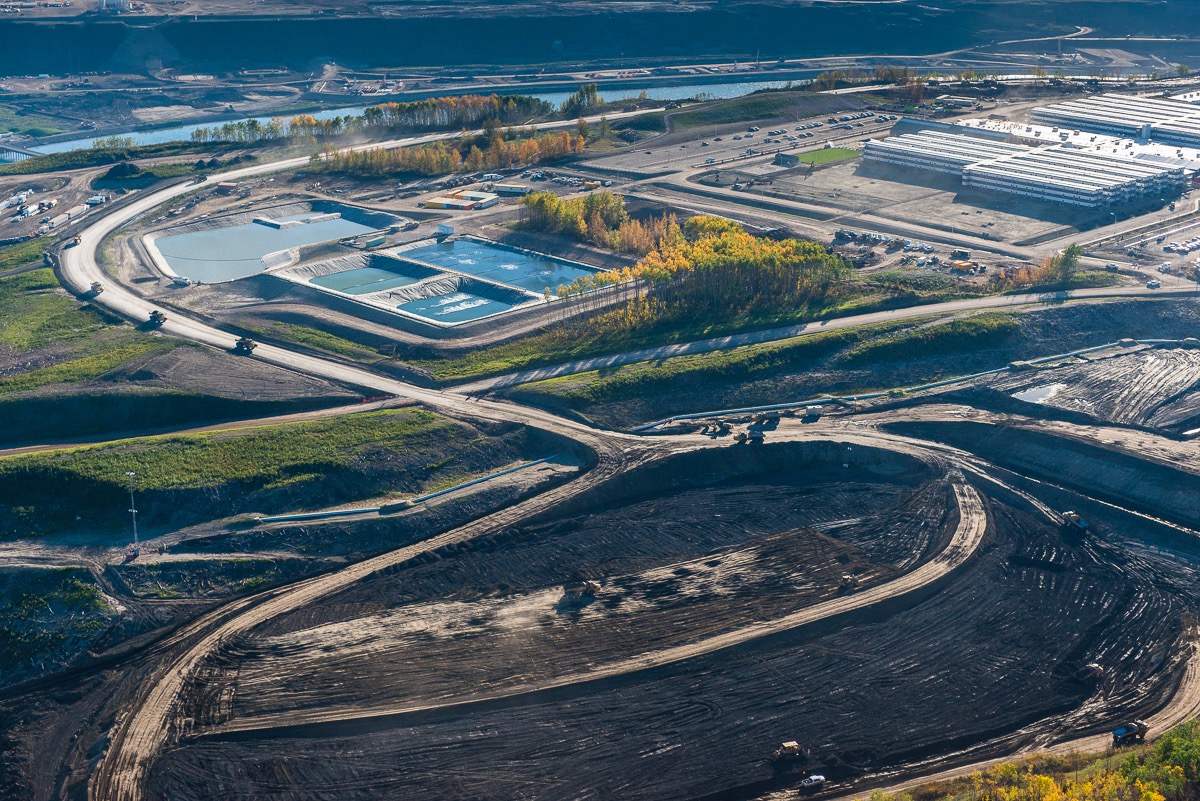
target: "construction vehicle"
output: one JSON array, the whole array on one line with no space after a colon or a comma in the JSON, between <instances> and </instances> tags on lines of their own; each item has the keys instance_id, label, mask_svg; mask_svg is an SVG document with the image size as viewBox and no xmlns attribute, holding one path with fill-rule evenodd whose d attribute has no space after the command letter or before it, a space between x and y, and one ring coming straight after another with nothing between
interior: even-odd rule
<instances>
[{"instance_id":1,"label":"construction vehicle","mask_svg":"<svg viewBox=\"0 0 1200 801\"><path fill-rule=\"evenodd\" d=\"M160 326L166 322L167 316L161 311L156 309L151 312L148 318L149 326L156 327Z\"/></svg>"},{"instance_id":2,"label":"construction vehicle","mask_svg":"<svg viewBox=\"0 0 1200 801\"><path fill-rule=\"evenodd\" d=\"M1113 730L1112 734L1113 738L1113 746L1118 747L1143 742L1148 731L1148 724L1141 720L1137 720L1130 723L1126 723Z\"/></svg>"},{"instance_id":3,"label":"construction vehicle","mask_svg":"<svg viewBox=\"0 0 1200 801\"><path fill-rule=\"evenodd\" d=\"M746 432L738 432L735 436L735 441L740 444L747 442L747 436Z\"/></svg>"},{"instance_id":4,"label":"construction vehicle","mask_svg":"<svg viewBox=\"0 0 1200 801\"><path fill-rule=\"evenodd\" d=\"M776 762L787 762L805 759L809 753L808 749L804 749L795 741L785 741L772 754L771 759Z\"/></svg>"},{"instance_id":5,"label":"construction vehicle","mask_svg":"<svg viewBox=\"0 0 1200 801\"><path fill-rule=\"evenodd\" d=\"M103 285L99 281L95 282L92 282L90 286L90 291L93 295L97 295L103 292Z\"/></svg>"},{"instance_id":6,"label":"construction vehicle","mask_svg":"<svg viewBox=\"0 0 1200 801\"><path fill-rule=\"evenodd\" d=\"M751 444L762 444L765 440L765 433L760 428L753 428L748 431L748 439Z\"/></svg>"},{"instance_id":7,"label":"construction vehicle","mask_svg":"<svg viewBox=\"0 0 1200 801\"><path fill-rule=\"evenodd\" d=\"M1062 513L1062 526L1074 529L1080 532L1086 532L1090 525L1076 512L1068 510Z\"/></svg>"},{"instance_id":8,"label":"construction vehicle","mask_svg":"<svg viewBox=\"0 0 1200 801\"><path fill-rule=\"evenodd\" d=\"M584 580L565 583L562 588L565 597L569 599L578 599L594 597L600 591L601 587L600 583L592 580Z\"/></svg>"},{"instance_id":9,"label":"construction vehicle","mask_svg":"<svg viewBox=\"0 0 1200 801\"><path fill-rule=\"evenodd\" d=\"M251 339L243 336L236 341L234 351L240 355L250 355L257 346L257 343Z\"/></svg>"}]
</instances>

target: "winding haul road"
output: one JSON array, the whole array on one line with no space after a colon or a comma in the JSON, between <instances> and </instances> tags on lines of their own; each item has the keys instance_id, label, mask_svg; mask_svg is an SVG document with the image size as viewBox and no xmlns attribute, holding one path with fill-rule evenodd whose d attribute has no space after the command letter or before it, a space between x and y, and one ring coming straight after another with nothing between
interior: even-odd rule
<instances>
[{"instance_id":1,"label":"winding haul road","mask_svg":"<svg viewBox=\"0 0 1200 801\"><path fill-rule=\"evenodd\" d=\"M541 410L498 401L472 399L461 391L443 391L421 388L356 367L266 344L257 347L254 358L326 379L362 386L418 402L448 414L528 425L572 439L595 453L596 465L575 480L435 538L355 564L340 571L236 601L198 619L171 640L180 647L147 684L141 699L114 728L110 749L93 776L89 789L91 801L141 801L148 768L156 756L181 732L177 701L204 660L224 643L274 617L300 607L429 550L464 541L544 511L631 468L668 453L695 447L696 442L647 438L596 430ZM670 664L920 591L961 567L978 547L988 526L983 503L976 490L959 476L953 484L960 522L947 547L932 561L893 581L783 616L682 646L645 653L536 686L516 688L505 695L517 695L608 678ZM124 224L177 197L196 190L196 185L180 185L153 192L116 208L81 232L79 245L62 250L59 268L62 281L82 295L95 280L105 284L107 290L92 301L126 318L142 322L157 306L104 276L96 257L105 238ZM882 313L882 319L954 313L1003 305L1066 299L1059 295L961 301ZM233 336L199 320L172 312L161 333L224 349L231 348ZM881 446L931 454L929 444L878 433L842 434ZM293 717L287 720L250 722L246 728L311 723L363 717L362 711L331 709L309 720ZM234 170L223 176L235 180L305 165L306 157ZM863 315L829 323L768 332L789 335L878 321L879 315ZM441 134L382 142L384 147L397 147L460 135ZM750 340L734 337L695 344L708 350L745 344ZM368 715L396 715L416 709L369 709ZM1189 698L1200 683L1200 670L1190 670ZM453 703L464 705L493 699L470 696ZM937 451L948 468L958 460ZM572 369L595 369L590 362L572 364ZM647 357L639 353L626 356L631 360Z\"/></svg>"},{"instance_id":2,"label":"winding haul road","mask_svg":"<svg viewBox=\"0 0 1200 801\"><path fill-rule=\"evenodd\" d=\"M580 672L567 674L532 685L422 705L388 705L365 710L360 706L306 711L245 719L210 729L211 734L258 731L383 718L395 718L403 715L434 710L460 710L491 701L534 696L552 690L624 676L670 665L818 622L833 619L879 604L916 594L964 566L981 544L987 528L987 517L982 499L977 490L962 481L960 475L953 485L959 519L954 533L942 551L918 568L895 579L856 593L824 601L772 620L762 621L685 644L647 652Z\"/></svg>"}]
</instances>

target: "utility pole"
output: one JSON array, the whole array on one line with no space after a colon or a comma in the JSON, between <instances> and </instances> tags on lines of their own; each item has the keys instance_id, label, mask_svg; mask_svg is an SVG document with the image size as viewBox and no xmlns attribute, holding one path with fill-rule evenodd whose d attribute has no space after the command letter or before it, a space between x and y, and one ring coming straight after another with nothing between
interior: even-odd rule
<instances>
[{"instance_id":1,"label":"utility pole","mask_svg":"<svg viewBox=\"0 0 1200 801\"><path fill-rule=\"evenodd\" d=\"M137 513L134 496L134 480L137 474L128 470L125 474L129 480L130 507L129 511L132 517L133 537L133 543L132 550L135 556L139 554L140 550L136 517Z\"/></svg>"}]
</instances>

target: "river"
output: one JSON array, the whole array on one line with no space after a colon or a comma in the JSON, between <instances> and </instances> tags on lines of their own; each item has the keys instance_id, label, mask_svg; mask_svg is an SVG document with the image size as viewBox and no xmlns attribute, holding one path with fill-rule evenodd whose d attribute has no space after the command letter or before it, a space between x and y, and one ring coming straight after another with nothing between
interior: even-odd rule
<instances>
[{"instance_id":1,"label":"river","mask_svg":"<svg viewBox=\"0 0 1200 801\"><path fill-rule=\"evenodd\" d=\"M759 90L781 88L796 81L756 81L721 83L700 83L675 86L648 86L617 89L613 88L602 93L607 101L635 98L644 90L654 99L675 100L691 98L701 94L724 99L743 96ZM132 139L137 146L189 140L193 131L199 128L219 126L224 121L210 121L117 134ZM91 147L97 136L40 144L35 142L21 145L45 154L58 153ZM368 106L364 105L309 112L314 118L323 119L351 115L361 115ZM530 92L531 96L547 101L557 106L567 99L572 93L568 92L535 93ZM271 115L253 118L262 123L270 122ZM479 92L488 92L485 87ZM512 94L517 91L501 92Z\"/></svg>"}]
</instances>

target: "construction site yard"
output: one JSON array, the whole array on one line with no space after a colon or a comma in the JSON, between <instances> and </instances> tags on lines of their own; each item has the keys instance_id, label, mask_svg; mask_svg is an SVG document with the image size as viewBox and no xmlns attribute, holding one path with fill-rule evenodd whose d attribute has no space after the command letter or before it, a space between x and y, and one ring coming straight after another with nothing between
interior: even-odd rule
<instances>
[{"instance_id":1,"label":"construction site yard","mask_svg":"<svg viewBox=\"0 0 1200 801\"><path fill-rule=\"evenodd\" d=\"M1091 515L1087 537L1060 522L1016 485L985 478L962 490L963 475L916 441L877 447L789 422L772 432L773 445L709 448L663 459L598 488L564 510L392 569L274 619L215 649L199 669L205 680L182 698L190 728L152 767L149 798L201 799L231 787L259 798L368 798L382 791L433 798L494 797L624 797L749 798L791 786L813 771L841 784L916 761L964 758L1104 729L1111 719L1149 713L1165 702L1181 680L1194 630L1197 554L1166 539L1162 527L1114 510ZM935 584L822 622L800 623L797 614L881 590L936 563L978 515L987 520L970 558ZM793 738L810 750L807 759L783 764L771 760L773 747ZM1161 480L1197 483L1197 475L1170 469ZM563 590L581 581L596 581L595 595ZM982 507L963 506L964 493L981 493ZM1104 665L1101 677L1080 677L1091 662Z\"/></svg>"}]
</instances>

